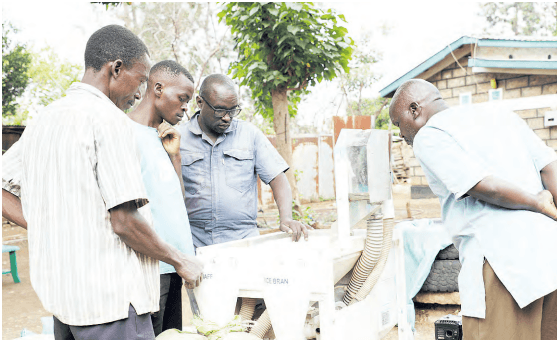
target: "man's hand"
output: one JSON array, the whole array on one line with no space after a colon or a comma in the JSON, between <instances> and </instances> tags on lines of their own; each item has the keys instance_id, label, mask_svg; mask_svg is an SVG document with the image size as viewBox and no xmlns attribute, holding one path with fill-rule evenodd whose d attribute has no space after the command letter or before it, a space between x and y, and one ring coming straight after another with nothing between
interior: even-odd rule
<instances>
[{"instance_id":1,"label":"man's hand","mask_svg":"<svg viewBox=\"0 0 557 340\"><path fill-rule=\"evenodd\" d=\"M185 284L186 288L191 289L198 287L202 280L202 274L203 266L202 262L198 260L195 256L191 256L185 255L184 259L181 261L181 265L175 267L177 274L185 280Z\"/></svg>"},{"instance_id":2,"label":"man's hand","mask_svg":"<svg viewBox=\"0 0 557 340\"><path fill-rule=\"evenodd\" d=\"M282 221L281 219L280 226L280 230L288 233L292 235L292 241L298 242L303 232L305 242L308 240L308 230L313 229L312 227L304 223L294 220L288 220Z\"/></svg>"},{"instance_id":3,"label":"man's hand","mask_svg":"<svg viewBox=\"0 0 557 340\"><path fill-rule=\"evenodd\" d=\"M166 151L170 157L175 157L173 156L179 155L180 147L180 133L171 125L164 120L157 129L159 137L162 141L163 146Z\"/></svg>"},{"instance_id":4,"label":"man's hand","mask_svg":"<svg viewBox=\"0 0 557 340\"><path fill-rule=\"evenodd\" d=\"M548 216L553 219L557 221L557 211L552 194L548 190L544 190L536 195L538 203L538 212Z\"/></svg>"}]
</instances>

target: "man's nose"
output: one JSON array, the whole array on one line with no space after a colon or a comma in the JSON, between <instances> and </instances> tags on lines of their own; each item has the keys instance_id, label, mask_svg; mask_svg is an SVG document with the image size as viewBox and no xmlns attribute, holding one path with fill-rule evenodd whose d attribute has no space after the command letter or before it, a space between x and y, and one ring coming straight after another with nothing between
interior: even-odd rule
<instances>
[{"instance_id":1,"label":"man's nose","mask_svg":"<svg viewBox=\"0 0 557 340\"><path fill-rule=\"evenodd\" d=\"M225 112L227 113L222 117L222 121L223 119L225 122L229 122L233 119L230 116L229 112Z\"/></svg>"},{"instance_id":2,"label":"man's nose","mask_svg":"<svg viewBox=\"0 0 557 340\"><path fill-rule=\"evenodd\" d=\"M141 100L141 92L139 89L134 96L136 100Z\"/></svg>"}]
</instances>

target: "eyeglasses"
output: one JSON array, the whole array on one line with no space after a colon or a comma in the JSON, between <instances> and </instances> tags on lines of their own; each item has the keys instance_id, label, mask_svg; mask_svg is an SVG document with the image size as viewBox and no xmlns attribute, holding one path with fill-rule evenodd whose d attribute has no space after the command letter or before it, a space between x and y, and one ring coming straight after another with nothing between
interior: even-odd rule
<instances>
[{"instance_id":1,"label":"eyeglasses","mask_svg":"<svg viewBox=\"0 0 557 340\"><path fill-rule=\"evenodd\" d=\"M242 109L238 107L239 108L231 109L215 109L206 99L201 96L200 96L209 106L214 112L215 116L219 118L223 118L227 113L231 119L235 117L240 113Z\"/></svg>"}]
</instances>

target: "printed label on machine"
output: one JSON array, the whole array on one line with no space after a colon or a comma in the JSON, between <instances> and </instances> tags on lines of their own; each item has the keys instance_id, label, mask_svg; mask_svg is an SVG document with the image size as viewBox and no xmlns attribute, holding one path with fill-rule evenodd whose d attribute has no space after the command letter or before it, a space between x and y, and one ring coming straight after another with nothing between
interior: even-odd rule
<instances>
[{"instance_id":1,"label":"printed label on machine","mask_svg":"<svg viewBox=\"0 0 557 340\"><path fill-rule=\"evenodd\" d=\"M281 285L287 285L289 284L287 278L269 278L267 277L263 279L266 284Z\"/></svg>"}]
</instances>

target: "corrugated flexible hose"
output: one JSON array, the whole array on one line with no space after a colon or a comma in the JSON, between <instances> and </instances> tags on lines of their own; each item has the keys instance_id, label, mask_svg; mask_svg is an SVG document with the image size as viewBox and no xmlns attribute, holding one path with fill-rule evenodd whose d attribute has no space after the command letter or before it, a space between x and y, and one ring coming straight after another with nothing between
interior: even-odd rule
<instances>
[{"instance_id":1,"label":"corrugated flexible hose","mask_svg":"<svg viewBox=\"0 0 557 340\"><path fill-rule=\"evenodd\" d=\"M242 320L252 320L253 315L255 310L255 307L257 299L253 298L245 297L241 299L241 308L239 314L241 316Z\"/></svg>"},{"instance_id":2,"label":"corrugated flexible hose","mask_svg":"<svg viewBox=\"0 0 557 340\"><path fill-rule=\"evenodd\" d=\"M380 257L383 246L383 222L382 215L376 215L367 220L367 231L364 249L353 271L353 273L346 292L343 298L343 302L348 306L372 272Z\"/></svg>"},{"instance_id":3,"label":"corrugated flexible hose","mask_svg":"<svg viewBox=\"0 0 557 340\"><path fill-rule=\"evenodd\" d=\"M269 330L271 327L271 321L267 311L266 309L257 321L257 324L253 327L250 333L258 337L258 338L262 339Z\"/></svg>"},{"instance_id":4,"label":"corrugated flexible hose","mask_svg":"<svg viewBox=\"0 0 557 340\"><path fill-rule=\"evenodd\" d=\"M370 275L360 289L354 298L348 305L355 303L353 302L362 301L369 294L377 282L384 269L385 265L391 249L392 243L392 238L394 226L394 218L383 219L383 245L380 257L374 269Z\"/></svg>"}]
</instances>

